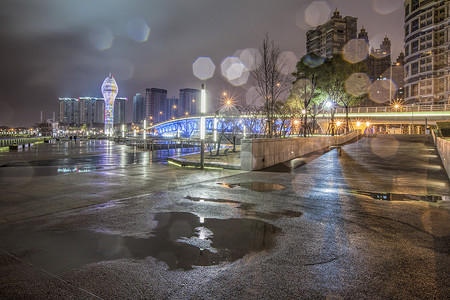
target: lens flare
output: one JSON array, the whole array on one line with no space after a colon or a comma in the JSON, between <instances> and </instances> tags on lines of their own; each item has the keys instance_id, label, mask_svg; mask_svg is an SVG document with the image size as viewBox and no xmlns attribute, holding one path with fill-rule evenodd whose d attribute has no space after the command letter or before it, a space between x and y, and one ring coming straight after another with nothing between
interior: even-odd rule
<instances>
[{"instance_id":1,"label":"lens flare","mask_svg":"<svg viewBox=\"0 0 450 300\"><path fill-rule=\"evenodd\" d=\"M239 55L239 57L242 62L249 71L256 69L261 63L262 59L262 57L258 49L254 48L245 48Z\"/></svg>"},{"instance_id":2,"label":"lens flare","mask_svg":"<svg viewBox=\"0 0 450 300\"><path fill-rule=\"evenodd\" d=\"M193 74L198 78L201 80L206 80L210 78L214 75L215 70L215 66L211 58L207 57L198 57L194 63L193 64Z\"/></svg>"},{"instance_id":3,"label":"lens flare","mask_svg":"<svg viewBox=\"0 0 450 300\"><path fill-rule=\"evenodd\" d=\"M93 28L89 33L89 40L92 46L98 50L100 51L105 50L111 48L114 38L110 31L104 26L100 26L102 27Z\"/></svg>"},{"instance_id":4,"label":"lens flare","mask_svg":"<svg viewBox=\"0 0 450 300\"><path fill-rule=\"evenodd\" d=\"M368 57L369 53L369 46L367 42L363 39L353 39L348 42L345 45L343 49L343 58L349 62L352 63L356 63L364 60Z\"/></svg>"},{"instance_id":5,"label":"lens flare","mask_svg":"<svg viewBox=\"0 0 450 300\"><path fill-rule=\"evenodd\" d=\"M305 20L305 22L311 26L316 27L326 22L327 22L330 17L331 11L331 9L326 1L313 1L304 12Z\"/></svg>"},{"instance_id":6,"label":"lens flare","mask_svg":"<svg viewBox=\"0 0 450 300\"><path fill-rule=\"evenodd\" d=\"M255 87L251 87L246 93L245 98L247 106L248 105L254 106L258 107L263 105L264 104L263 97L260 95Z\"/></svg>"},{"instance_id":7,"label":"lens flare","mask_svg":"<svg viewBox=\"0 0 450 300\"><path fill-rule=\"evenodd\" d=\"M140 18L133 18L128 22L126 26L127 28L127 32L128 36L136 42L141 43L147 41L150 33L150 30L148 26L144 20Z\"/></svg>"},{"instance_id":8,"label":"lens flare","mask_svg":"<svg viewBox=\"0 0 450 300\"><path fill-rule=\"evenodd\" d=\"M391 80L387 79L388 80L377 80L373 82L369 88L369 97L374 101L380 103L390 102L392 98L395 94L397 90L396 86Z\"/></svg>"},{"instance_id":9,"label":"lens flare","mask_svg":"<svg viewBox=\"0 0 450 300\"><path fill-rule=\"evenodd\" d=\"M236 86L240 86L245 84L248 80L249 74L248 70L239 58L234 56L231 56L224 59L221 65L221 71L223 76L232 84Z\"/></svg>"},{"instance_id":10,"label":"lens flare","mask_svg":"<svg viewBox=\"0 0 450 300\"><path fill-rule=\"evenodd\" d=\"M354 96L358 97L368 93L369 89L371 85L371 81L369 77L366 73L353 73L353 74L349 76L345 83L345 88L348 93Z\"/></svg>"},{"instance_id":11,"label":"lens flare","mask_svg":"<svg viewBox=\"0 0 450 300\"><path fill-rule=\"evenodd\" d=\"M280 55L279 59L277 61L277 67L280 73L284 74L285 75L292 74L296 69L296 65L298 61L298 59L294 53L290 51L283 51Z\"/></svg>"},{"instance_id":12,"label":"lens flare","mask_svg":"<svg viewBox=\"0 0 450 300\"><path fill-rule=\"evenodd\" d=\"M308 54L305 56L305 60L304 58L303 63L311 68L317 67L318 66L322 64L325 60L325 58L321 57L316 57Z\"/></svg>"},{"instance_id":13,"label":"lens flare","mask_svg":"<svg viewBox=\"0 0 450 300\"><path fill-rule=\"evenodd\" d=\"M373 7L376 12L383 15L386 15L394 12L402 7L402 3L401 1L383 0L373 0Z\"/></svg>"}]
</instances>

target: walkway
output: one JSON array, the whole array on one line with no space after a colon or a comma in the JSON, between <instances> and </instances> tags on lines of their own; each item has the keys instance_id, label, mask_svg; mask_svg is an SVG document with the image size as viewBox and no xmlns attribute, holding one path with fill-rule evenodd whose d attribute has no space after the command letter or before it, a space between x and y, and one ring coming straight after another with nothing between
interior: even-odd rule
<instances>
[{"instance_id":1,"label":"walkway","mask_svg":"<svg viewBox=\"0 0 450 300\"><path fill-rule=\"evenodd\" d=\"M394 298L445 299L449 296L450 236L449 210L443 205L450 194L449 182L430 140L423 136L379 136L367 138L343 147L341 157L333 150L289 172L236 172L223 173L178 168L165 165L113 165L104 170L55 176L29 177L28 183L16 184L5 172L1 176L1 188L9 191L8 198L2 195L1 204L24 211L44 208L58 202L65 207L74 201L104 203L0 225L0 298L95 298L246 299L250 298L295 299L329 298L334 299L390 299ZM121 157L122 148L113 145L110 152ZM89 193L79 192L86 185Z\"/></svg>"}]
</instances>

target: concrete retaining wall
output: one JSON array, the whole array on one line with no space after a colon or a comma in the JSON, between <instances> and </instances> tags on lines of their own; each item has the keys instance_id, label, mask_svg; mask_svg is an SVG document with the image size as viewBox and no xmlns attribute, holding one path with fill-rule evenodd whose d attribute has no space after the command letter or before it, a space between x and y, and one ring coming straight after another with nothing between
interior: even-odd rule
<instances>
[{"instance_id":1,"label":"concrete retaining wall","mask_svg":"<svg viewBox=\"0 0 450 300\"><path fill-rule=\"evenodd\" d=\"M436 137L436 147L438 151L445 169L447 173L449 178L450 178L450 141L447 140L440 137Z\"/></svg>"},{"instance_id":2,"label":"concrete retaining wall","mask_svg":"<svg viewBox=\"0 0 450 300\"><path fill-rule=\"evenodd\" d=\"M343 144L357 137L359 132L354 131L347 134L339 136L310 137L302 138L292 138L256 139L245 139L241 141L241 170L249 171L258 170L278 164L327 147Z\"/></svg>"}]
</instances>

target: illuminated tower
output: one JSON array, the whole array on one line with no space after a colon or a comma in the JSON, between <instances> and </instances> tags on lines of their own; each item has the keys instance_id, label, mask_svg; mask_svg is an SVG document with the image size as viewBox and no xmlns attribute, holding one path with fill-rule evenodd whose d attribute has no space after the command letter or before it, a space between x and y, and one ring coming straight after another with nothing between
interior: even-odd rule
<instances>
[{"instance_id":1,"label":"illuminated tower","mask_svg":"<svg viewBox=\"0 0 450 300\"><path fill-rule=\"evenodd\" d=\"M105 102L105 129L104 131L106 135L113 135L114 129L114 102L118 92L118 86L114 78L110 73L108 77L104 80L101 89Z\"/></svg>"}]
</instances>

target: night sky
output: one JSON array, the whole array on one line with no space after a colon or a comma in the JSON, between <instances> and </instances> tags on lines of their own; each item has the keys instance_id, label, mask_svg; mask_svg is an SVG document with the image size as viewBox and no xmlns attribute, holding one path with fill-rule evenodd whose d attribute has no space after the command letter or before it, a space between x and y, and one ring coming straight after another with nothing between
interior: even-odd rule
<instances>
[{"instance_id":1,"label":"night sky","mask_svg":"<svg viewBox=\"0 0 450 300\"><path fill-rule=\"evenodd\" d=\"M342 15L358 17L358 32L362 25L368 30L371 46L378 48L384 36L388 35L392 43L392 60L396 58L403 46L403 25L404 13L402 0L341 0L319 1L289 0L78 0L1 0L0 5L0 125L17 126L29 126L40 120L40 111L44 110L44 119L51 118L54 111L58 114L58 97L101 96L100 88L103 81L110 72L114 75L119 86L119 96L128 97L127 112L127 121L132 122L132 97L136 92L145 93L145 88L153 87L167 89L169 96L177 96L179 88L200 88L202 81L194 76L192 64L200 56L210 56L216 67L214 76L206 81L210 111L219 107L219 95L224 90L231 91L240 101L245 102L247 92L252 86L248 83L236 88L222 76L220 66L225 57L239 54L238 49L259 48L266 33L285 51L291 51L298 59L306 53L306 31L328 20L336 6ZM145 41L147 26L151 32ZM305 10L310 13L305 18Z\"/></svg>"}]
</instances>

